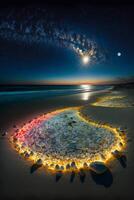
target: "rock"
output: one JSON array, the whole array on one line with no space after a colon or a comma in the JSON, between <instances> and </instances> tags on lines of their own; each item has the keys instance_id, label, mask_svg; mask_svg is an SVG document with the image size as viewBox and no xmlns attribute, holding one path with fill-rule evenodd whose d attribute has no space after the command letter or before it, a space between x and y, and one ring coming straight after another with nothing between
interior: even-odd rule
<instances>
[{"instance_id":1,"label":"rock","mask_svg":"<svg viewBox=\"0 0 134 200\"><path fill-rule=\"evenodd\" d=\"M123 145L120 141L119 145L122 147Z\"/></svg>"},{"instance_id":2,"label":"rock","mask_svg":"<svg viewBox=\"0 0 134 200\"><path fill-rule=\"evenodd\" d=\"M55 168L56 170L60 170L60 169L59 165L56 165Z\"/></svg>"},{"instance_id":3,"label":"rock","mask_svg":"<svg viewBox=\"0 0 134 200\"><path fill-rule=\"evenodd\" d=\"M71 169L70 168L70 164L67 164L66 167L67 170Z\"/></svg>"},{"instance_id":4,"label":"rock","mask_svg":"<svg viewBox=\"0 0 134 200\"><path fill-rule=\"evenodd\" d=\"M105 156L102 154L100 154L101 158L104 159L105 159Z\"/></svg>"},{"instance_id":5,"label":"rock","mask_svg":"<svg viewBox=\"0 0 134 200\"><path fill-rule=\"evenodd\" d=\"M77 168L75 162L72 162L71 165L72 168L75 169Z\"/></svg>"},{"instance_id":6,"label":"rock","mask_svg":"<svg viewBox=\"0 0 134 200\"><path fill-rule=\"evenodd\" d=\"M121 137L125 136L126 135L124 131L120 131L119 134Z\"/></svg>"},{"instance_id":7,"label":"rock","mask_svg":"<svg viewBox=\"0 0 134 200\"><path fill-rule=\"evenodd\" d=\"M64 170L64 166L61 166L60 169L63 170Z\"/></svg>"},{"instance_id":8,"label":"rock","mask_svg":"<svg viewBox=\"0 0 134 200\"><path fill-rule=\"evenodd\" d=\"M13 137L13 141L14 143L17 142L17 138L15 137Z\"/></svg>"},{"instance_id":9,"label":"rock","mask_svg":"<svg viewBox=\"0 0 134 200\"><path fill-rule=\"evenodd\" d=\"M116 150L112 152L112 155L117 158L119 158L121 154L118 150Z\"/></svg>"},{"instance_id":10,"label":"rock","mask_svg":"<svg viewBox=\"0 0 134 200\"><path fill-rule=\"evenodd\" d=\"M96 173L99 174L105 173L103 172L107 171L107 167L105 166L103 162L97 161L93 162L90 164L90 169Z\"/></svg>"},{"instance_id":11,"label":"rock","mask_svg":"<svg viewBox=\"0 0 134 200\"><path fill-rule=\"evenodd\" d=\"M74 121L73 119L72 123L76 123L75 119Z\"/></svg>"},{"instance_id":12,"label":"rock","mask_svg":"<svg viewBox=\"0 0 134 200\"><path fill-rule=\"evenodd\" d=\"M30 153L30 156L34 156L32 155L34 154L32 150Z\"/></svg>"},{"instance_id":13,"label":"rock","mask_svg":"<svg viewBox=\"0 0 134 200\"><path fill-rule=\"evenodd\" d=\"M27 158L29 157L29 155L27 151L24 151L23 154L24 157Z\"/></svg>"},{"instance_id":14,"label":"rock","mask_svg":"<svg viewBox=\"0 0 134 200\"><path fill-rule=\"evenodd\" d=\"M84 163L83 166L83 168L88 168L88 164L86 163Z\"/></svg>"},{"instance_id":15,"label":"rock","mask_svg":"<svg viewBox=\"0 0 134 200\"><path fill-rule=\"evenodd\" d=\"M14 148L18 149L18 147L19 147L17 143L16 145L15 143Z\"/></svg>"},{"instance_id":16,"label":"rock","mask_svg":"<svg viewBox=\"0 0 134 200\"><path fill-rule=\"evenodd\" d=\"M29 158L29 154L27 152L24 154L25 158Z\"/></svg>"},{"instance_id":17,"label":"rock","mask_svg":"<svg viewBox=\"0 0 134 200\"><path fill-rule=\"evenodd\" d=\"M38 159L36 163L38 165L42 165L42 160L40 159Z\"/></svg>"}]
</instances>

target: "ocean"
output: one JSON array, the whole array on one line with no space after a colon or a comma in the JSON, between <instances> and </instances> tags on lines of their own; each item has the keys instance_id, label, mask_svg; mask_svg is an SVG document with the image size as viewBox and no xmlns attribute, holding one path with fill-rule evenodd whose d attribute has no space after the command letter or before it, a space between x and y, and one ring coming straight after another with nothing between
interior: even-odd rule
<instances>
[{"instance_id":1,"label":"ocean","mask_svg":"<svg viewBox=\"0 0 134 200\"><path fill-rule=\"evenodd\" d=\"M83 92L92 92L96 91L112 89L112 86L101 86L83 85L38 85L34 86L24 85L23 86L17 85L13 85L8 86L0 86L0 98L3 98L9 96L16 96L21 97L25 95L26 96L42 96L46 98L49 97L54 97L64 95L68 95L75 94Z\"/></svg>"}]
</instances>

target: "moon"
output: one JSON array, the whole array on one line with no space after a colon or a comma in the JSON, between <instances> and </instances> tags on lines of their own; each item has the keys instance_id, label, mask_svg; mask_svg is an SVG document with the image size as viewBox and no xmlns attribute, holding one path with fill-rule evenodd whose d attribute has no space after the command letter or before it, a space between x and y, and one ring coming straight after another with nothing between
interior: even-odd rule
<instances>
[{"instance_id":1,"label":"moon","mask_svg":"<svg viewBox=\"0 0 134 200\"><path fill-rule=\"evenodd\" d=\"M85 64L89 63L90 59L89 56L86 55L82 57L82 60L84 64Z\"/></svg>"}]
</instances>

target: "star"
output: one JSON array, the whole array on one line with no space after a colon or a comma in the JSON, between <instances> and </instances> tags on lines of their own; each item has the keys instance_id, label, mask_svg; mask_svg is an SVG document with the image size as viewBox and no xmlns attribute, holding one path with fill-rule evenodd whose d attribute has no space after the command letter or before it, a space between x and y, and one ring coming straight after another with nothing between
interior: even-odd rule
<instances>
[{"instance_id":1,"label":"star","mask_svg":"<svg viewBox=\"0 0 134 200\"><path fill-rule=\"evenodd\" d=\"M121 52L118 52L117 55L119 58L121 56Z\"/></svg>"}]
</instances>

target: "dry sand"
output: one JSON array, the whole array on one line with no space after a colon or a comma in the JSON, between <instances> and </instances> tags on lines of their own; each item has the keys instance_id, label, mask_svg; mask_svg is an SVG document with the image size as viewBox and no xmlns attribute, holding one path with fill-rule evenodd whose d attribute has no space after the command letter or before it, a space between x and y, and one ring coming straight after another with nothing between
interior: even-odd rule
<instances>
[{"instance_id":1,"label":"dry sand","mask_svg":"<svg viewBox=\"0 0 134 200\"><path fill-rule=\"evenodd\" d=\"M2 102L0 105L1 110L0 123L1 131L8 130L8 133L12 132L12 126L15 124L21 124L21 121L25 121L31 119L35 116L42 113L54 110L58 108L81 105L88 105L81 111L86 115L90 116L94 119L111 124L115 126L126 126L128 129L127 133L128 141L127 148L125 152L127 159L127 167L123 168L121 164L116 160L109 164L109 166L111 173L102 177L97 177L89 172L87 172L84 180L77 173L75 176L68 174L63 174L61 178L56 180L56 176L47 172L42 168L39 169L31 174L30 171L31 163L20 157L11 147L8 140L8 137L0 137L0 193L1 199L46 199L117 199L134 199L133 181L134 173L134 142L133 138L134 132L134 108L109 108L89 106L89 103L94 101L99 94L95 94L87 101L83 100L84 94L76 94L74 95L64 96L45 100L36 98L32 100L25 100L22 102L12 100L12 102L6 103ZM131 91L127 91L128 95L133 95L132 89Z\"/></svg>"}]
</instances>

